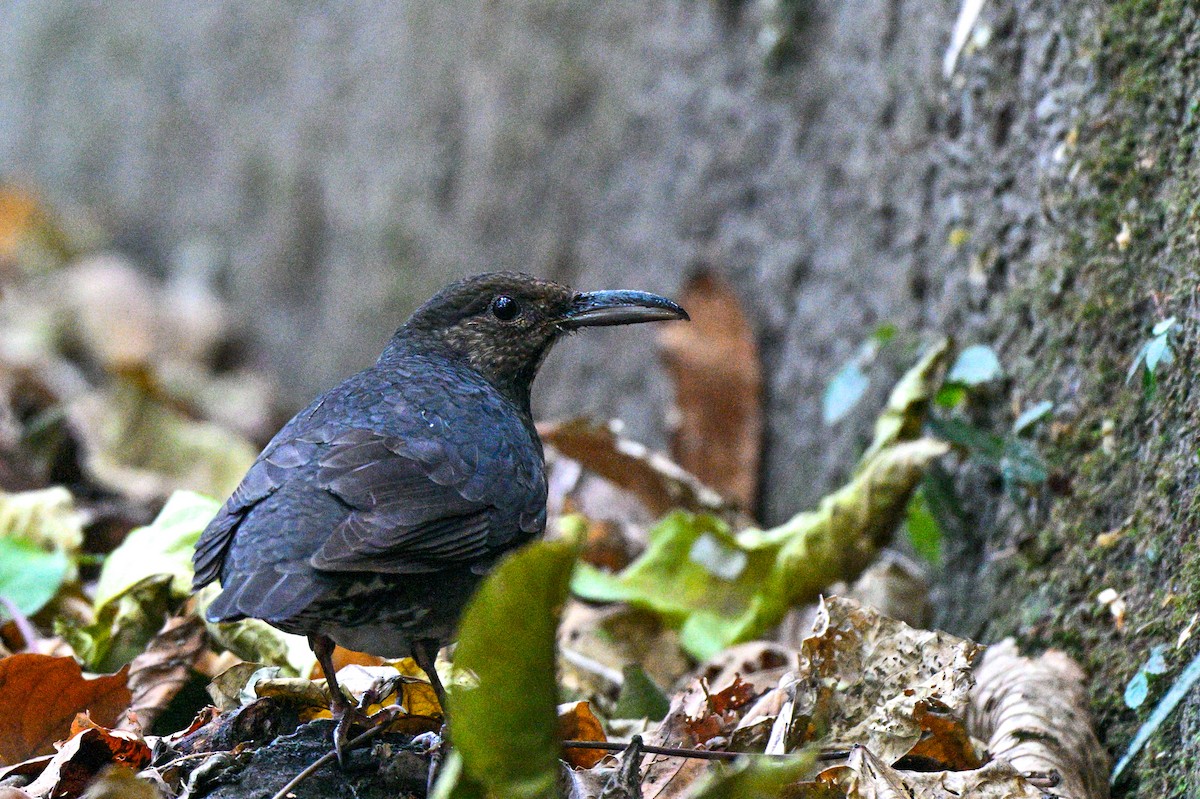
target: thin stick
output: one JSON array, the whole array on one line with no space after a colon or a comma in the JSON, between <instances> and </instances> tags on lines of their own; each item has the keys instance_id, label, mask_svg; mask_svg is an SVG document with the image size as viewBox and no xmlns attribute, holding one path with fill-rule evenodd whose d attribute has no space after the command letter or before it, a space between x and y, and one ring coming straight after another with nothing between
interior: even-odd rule
<instances>
[{"instance_id":1,"label":"thin stick","mask_svg":"<svg viewBox=\"0 0 1200 799\"><path fill-rule=\"evenodd\" d=\"M28 618L17 608L15 604L5 597L0 597L0 602L10 617L24 641L24 650L33 650L39 638L38 633Z\"/></svg>"},{"instance_id":2,"label":"thin stick","mask_svg":"<svg viewBox=\"0 0 1200 799\"><path fill-rule=\"evenodd\" d=\"M752 757L778 759L791 758L795 755L769 755L761 753L748 753L692 749L643 745L640 751L646 754L655 754L709 760L731 761L739 757ZM618 752L624 752L628 747L629 743L568 740L562 742L563 748L578 749L588 749ZM846 749L827 752L819 752L815 758L819 761L828 761L844 759L851 754Z\"/></svg>"},{"instance_id":3,"label":"thin stick","mask_svg":"<svg viewBox=\"0 0 1200 799\"><path fill-rule=\"evenodd\" d=\"M273 795L272 799L286 799L287 794L294 790L298 785L318 771L322 767L337 758L337 750L331 750L322 756L298 774ZM389 719L384 723L380 723L347 742L345 749L349 751L368 741L382 732L395 719Z\"/></svg>"}]
</instances>

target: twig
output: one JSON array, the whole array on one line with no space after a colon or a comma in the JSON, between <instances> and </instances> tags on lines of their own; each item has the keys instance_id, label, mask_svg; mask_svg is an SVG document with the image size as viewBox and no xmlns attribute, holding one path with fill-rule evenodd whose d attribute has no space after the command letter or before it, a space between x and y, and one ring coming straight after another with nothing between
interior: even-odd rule
<instances>
[{"instance_id":1,"label":"twig","mask_svg":"<svg viewBox=\"0 0 1200 799\"><path fill-rule=\"evenodd\" d=\"M319 758L298 774L273 795L272 799L286 799L287 795L305 780L317 772L320 768L336 759L336 750L331 750ZM381 733L395 719L390 719L373 727L347 742L346 747L347 751L357 747Z\"/></svg>"},{"instance_id":2,"label":"twig","mask_svg":"<svg viewBox=\"0 0 1200 799\"><path fill-rule=\"evenodd\" d=\"M643 745L640 751L646 754L652 754L710 760L730 761L740 757L748 757L778 759L790 759L795 755L732 752ZM624 752L628 747L629 743L574 740L562 741L562 748L579 749L590 749L617 752ZM846 759L850 754L848 750L836 750L827 752L819 752L816 756L817 761L828 761Z\"/></svg>"},{"instance_id":3,"label":"twig","mask_svg":"<svg viewBox=\"0 0 1200 799\"><path fill-rule=\"evenodd\" d=\"M25 642L24 650L33 650L39 638L36 630L26 615L19 610L8 598L0 597L0 602L11 619Z\"/></svg>"}]
</instances>

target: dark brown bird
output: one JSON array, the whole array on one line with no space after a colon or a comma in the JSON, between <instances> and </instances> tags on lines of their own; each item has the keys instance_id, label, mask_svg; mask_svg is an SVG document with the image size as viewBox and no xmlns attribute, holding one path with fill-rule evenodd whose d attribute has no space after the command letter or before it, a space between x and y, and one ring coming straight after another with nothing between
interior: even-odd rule
<instances>
[{"instance_id":1,"label":"dark brown bird","mask_svg":"<svg viewBox=\"0 0 1200 799\"><path fill-rule=\"evenodd\" d=\"M376 363L313 401L274 437L199 539L194 556L195 590L219 579L223 589L206 611L211 622L257 617L282 630L307 636L331 686L339 758L354 714L336 682L332 659L334 645L389 657L413 656L443 696L433 664L438 650L453 638L461 612L480 580L502 555L544 532L547 494L543 452L530 412L530 385L550 348L563 334L584 327L689 318L683 309L663 297L632 291L575 292L567 287L519 273L495 273L469 278L448 286L423 305L393 337Z\"/></svg>"}]
</instances>

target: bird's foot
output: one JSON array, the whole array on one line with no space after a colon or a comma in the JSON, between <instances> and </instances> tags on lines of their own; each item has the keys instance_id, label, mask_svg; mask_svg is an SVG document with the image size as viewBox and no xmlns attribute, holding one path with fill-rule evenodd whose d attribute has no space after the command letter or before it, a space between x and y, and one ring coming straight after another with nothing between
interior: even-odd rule
<instances>
[{"instance_id":1,"label":"bird's foot","mask_svg":"<svg viewBox=\"0 0 1200 799\"><path fill-rule=\"evenodd\" d=\"M349 743L356 728L384 728L390 725L396 717L405 712L401 705L389 705L372 714L368 714L363 708L347 706L333 710L335 722L333 736L335 750L339 764L343 769L348 765L350 750Z\"/></svg>"}]
</instances>

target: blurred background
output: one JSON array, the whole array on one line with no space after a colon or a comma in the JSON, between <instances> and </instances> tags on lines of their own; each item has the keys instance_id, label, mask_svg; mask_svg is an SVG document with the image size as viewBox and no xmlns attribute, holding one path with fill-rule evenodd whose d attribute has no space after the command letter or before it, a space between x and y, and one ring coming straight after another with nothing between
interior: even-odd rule
<instances>
[{"instance_id":1,"label":"blurred background","mask_svg":"<svg viewBox=\"0 0 1200 799\"><path fill-rule=\"evenodd\" d=\"M959 4L951 2L569 2L203 3L6 2L0 10L0 173L61 207L86 214L136 266L162 279L203 284L227 300L256 367L276 375L292 408L369 362L412 308L454 276L517 268L586 288L630 287L677 293L690 274L710 269L729 279L747 310L765 365L766 439L763 512L777 521L832 488L855 457L874 409L834 429L820 424L820 396L831 375L878 325L957 330L980 308L980 292L1004 275L972 274L966 254L946 244L948 234L999 181L963 188L957 179L973 149L1006 151L1004 127L1034 123L1011 111L959 107L970 100L941 77ZM663 378L645 366L656 348L652 336L610 333L571 341L548 363L537 392L542 417L585 413L623 418L633 436L661 446L667 393ZM874 407L890 380L879 379Z\"/></svg>"}]
</instances>

